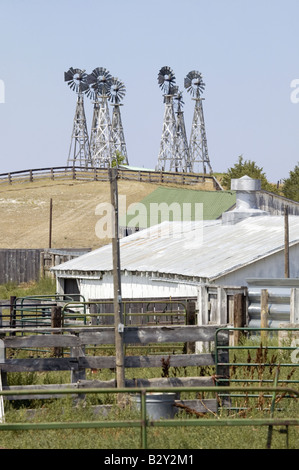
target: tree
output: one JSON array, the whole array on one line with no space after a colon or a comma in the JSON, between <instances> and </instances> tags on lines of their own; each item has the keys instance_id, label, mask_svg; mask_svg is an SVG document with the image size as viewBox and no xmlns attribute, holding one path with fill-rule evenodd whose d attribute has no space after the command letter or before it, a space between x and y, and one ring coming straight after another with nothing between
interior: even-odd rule
<instances>
[{"instance_id":1,"label":"tree","mask_svg":"<svg viewBox=\"0 0 299 470\"><path fill-rule=\"evenodd\" d=\"M227 189L231 189L231 179L238 179L246 175L252 178L261 180L261 189L273 192L277 192L276 186L268 182L265 173L263 172L263 168L258 167L254 161L247 160L243 160L243 156L241 154L237 163L232 167L227 170L222 179L222 185Z\"/></svg>"},{"instance_id":2,"label":"tree","mask_svg":"<svg viewBox=\"0 0 299 470\"><path fill-rule=\"evenodd\" d=\"M117 150L115 154L112 158L111 166L112 168L117 167L120 165L122 165L125 159L125 156L122 155L121 152Z\"/></svg>"},{"instance_id":3,"label":"tree","mask_svg":"<svg viewBox=\"0 0 299 470\"><path fill-rule=\"evenodd\" d=\"M282 188L283 194L284 196L295 201L299 201L299 163L295 166L294 170L289 172L289 177L286 179L284 179L283 190Z\"/></svg>"}]
</instances>

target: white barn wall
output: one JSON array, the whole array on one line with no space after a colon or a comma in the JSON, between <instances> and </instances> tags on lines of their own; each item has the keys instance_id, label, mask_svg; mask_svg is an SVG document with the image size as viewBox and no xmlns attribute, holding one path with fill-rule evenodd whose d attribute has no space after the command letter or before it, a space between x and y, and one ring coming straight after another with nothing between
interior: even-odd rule
<instances>
[{"instance_id":1,"label":"white barn wall","mask_svg":"<svg viewBox=\"0 0 299 470\"><path fill-rule=\"evenodd\" d=\"M197 297L197 283L189 284L185 281L181 282L173 280L169 282L162 280L153 281L151 276L124 275L126 276L122 276L121 283L122 297L129 299L147 298L152 297L156 298L175 297ZM113 284L113 278L112 274L108 273L104 275L102 280L92 279L79 279L79 285L80 293L87 299L110 299L114 297Z\"/></svg>"},{"instance_id":2,"label":"white barn wall","mask_svg":"<svg viewBox=\"0 0 299 470\"><path fill-rule=\"evenodd\" d=\"M122 297L129 299L149 298L186 297L197 297L198 288L199 282L184 280L168 280L164 278L158 278L152 273L149 274L141 273L137 275L128 273L122 276ZM214 279L210 279L202 278L201 281L215 284L221 286L246 286L248 278L284 278L284 252L280 251L259 260L246 266L236 269L232 272ZM113 276L110 272L103 275L102 279L90 278L77 278L80 292L86 300L93 299L112 299L114 295L113 286ZM299 246L290 247L290 277L295 278L299 278ZM63 292L63 275L61 278L57 277L57 292Z\"/></svg>"},{"instance_id":3,"label":"white barn wall","mask_svg":"<svg viewBox=\"0 0 299 470\"><path fill-rule=\"evenodd\" d=\"M269 256L239 269L229 274L222 276L214 281L215 284L231 286L247 286L246 280L250 278L284 278L284 250ZM299 246L297 245L289 248L289 258L290 278L299 278Z\"/></svg>"}]
</instances>

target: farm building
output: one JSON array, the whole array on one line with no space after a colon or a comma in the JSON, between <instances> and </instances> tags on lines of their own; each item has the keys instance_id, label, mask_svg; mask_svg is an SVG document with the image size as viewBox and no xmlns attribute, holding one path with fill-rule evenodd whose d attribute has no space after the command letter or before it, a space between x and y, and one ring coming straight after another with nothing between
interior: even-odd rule
<instances>
[{"instance_id":1,"label":"farm building","mask_svg":"<svg viewBox=\"0 0 299 470\"><path fill-rule=\"evenodd\" d=\"M236 190L237 198L234 210L224 212L220 219L184 222L165 222L132 234L120 240L122 295L126 299L182 297L196 297L199 284L206 283L227 286L246 286L248 278L284 278L285 240L285 220L283 215L270 215L274 213L282 214L284 207L289 206L291 214L296 214L299 205L284 198L272 198L276 205L268 203L261 209L257 204L257 193L261 194L259 181L244 177L239 180L233 180L232 189ZM107 245L53 268L57 281L57 291L63 293L78 292L88 300L95 299L113 299L113 274L112 245ZM299 216L289 215L289 241L290 277L295 278L299 277Z\"/></svg>"}]
</instances>

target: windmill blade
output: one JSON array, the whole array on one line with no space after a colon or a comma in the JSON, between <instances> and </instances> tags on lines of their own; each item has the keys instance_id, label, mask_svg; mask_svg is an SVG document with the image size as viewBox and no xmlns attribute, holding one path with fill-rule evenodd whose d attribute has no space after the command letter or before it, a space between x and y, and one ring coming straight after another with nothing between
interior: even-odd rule
<instances>
[{"instance_id":1,"label":"windmill blade","mask_svg":"<svg viewBox=\"0 0 299 470\"><path fill-rule=\"evenodd\" d=\"M196 71L192 70L194 71L189 72L185 78L184 81L184 86L191 95L192 96L198 96L204 91L205 87L205 83L203 82L202 75L200 72Z\"/></svg>"},{"instance_id":2,"label":"windmill blade","mask_svg":"<svg viewBox=\"0 0 299 470\"><path fill-rule=\"evenodd\" d=\"M87 83L85 82L87 81L82 81L80 85L80 88L82 92L86 92L87 91L89 87Z\"/></svg>"},{"instance_id":3,"label":"windmill blade","mask_svg":"<svg viewBox=\"0 0 299 470\"><path fill-rule=\"evenodd\" d=\"M176 95L178 92L178 86L170 86L168 93L168 94L172 95Z\"/></svg>"},{"instance_id":4,"label":"windmill blade","mask_svg":"<svg viewBox=\"0 0 299 470\"><path fill-rule=\"evenodd\" d=\"M166 66L165 66L160 69L160 70L158 74L158 83L160 87L165 94L175 94L176 90L175 83L175 77L174 73L170 67Z\"/></svg>"},{"instance_id":5,"label":"windmill blade","mask_svg":"<svg viewBox=\"0 0 299 470\"><path fill-rule=\"evenodd\" d=\"M84 89L85 94L92 100L94 100L97 98L98 94L98 90L97 83L94 79L94 75L93 77L92 74L88 74L90 75L87 75L86 82L87 87L85 91Z\"/></svg>"},{"instance_id":6,"label":"windmill blade","mask_svg":"<svg viewBox=\"0 0 299 470\"><path fill-rule=\"evenodd\" d=\"M95 91L101 95L106 95L111 85L112 77L110 73L106 68L102 67L96 67L88 77L88 83L89 85L93 84Z\"/></svg>"},{"instance_id":7,"label":"windmill blade","mask_svg":"<svg viewBox=\"0 0 299 470\"><path fill-rule=\"evenodd\" d=\"M178 91L175 96L174 98L176 101L177 109L180 110L184 106L183 95L182 91Z\"/></svg>"},{"instance_id":8,"label":"windmill blade","mask_svg":"<svg viewBox=\"0 0 299 470\"><path fill-rule=\"evenodd\" d=\"M72 67L66 72L64 72L64 81L68 81L67 82L71 80L72 80L72 79L74 75L74 70Z\"/></svg>"},{"instance_id":9,"label":"windmill blade","mask_svg":"<svg viewBox=\"0 0 299 470\"><path fill-rule=\"evenodd\" d=\"M87 86L89 87L85 90L84 91L88 98L89 98L93 101L97 99L98 94L94 87L92 86Z\"/></svg>"},{"instance_id":10,"label":"windmill blade","mask_svg":"<svg viewBox=\"0 0 299 470\"><path fill-rule=\"evenodd\" d=\"M77 68L75 69L71 67L68 71L64 73L64 80L67 82L71 89L78 93L78 92L82 92L86 90L88 87L88 85L86 81L87 77L87 75L84 70L79 69Z\"/></svg>"},{"instance_id":11,"label":"windmill blade","mask_svg":"<svg viewBox=\"0 0 299 470\"><path fill-rule=\"evenodd\" d=\"M126 89L124 83L119 80L119 79L114 77L111 81L111 84L108 91L108 100L114 104L118 104L124 98L126 91Z\"/></svg>"}]
</instances>

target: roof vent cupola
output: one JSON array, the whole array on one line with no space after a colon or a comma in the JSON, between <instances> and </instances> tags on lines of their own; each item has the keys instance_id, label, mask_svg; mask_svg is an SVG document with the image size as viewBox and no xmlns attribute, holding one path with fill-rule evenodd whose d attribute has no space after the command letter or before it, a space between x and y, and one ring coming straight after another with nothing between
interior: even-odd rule
<instances>
[{"instance_id":1,"label":"roof vent cupola","mask_svg":"<svg viewBox=\"0 0 299 470\"><path fill-rule=\"evenodd\" d=\"M252 178L246 175L238 179L231 179L231 190L236 191L236 205L234 209L230 211L222 213L222 223L228 225L232 225L240 221L249 217L263 215L261 216L269 215L269 213L265 211L258 209L256 202L256 192L261 190L261 180Z\"/></svg>"}]
</instances>

